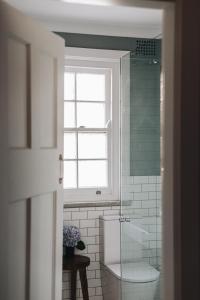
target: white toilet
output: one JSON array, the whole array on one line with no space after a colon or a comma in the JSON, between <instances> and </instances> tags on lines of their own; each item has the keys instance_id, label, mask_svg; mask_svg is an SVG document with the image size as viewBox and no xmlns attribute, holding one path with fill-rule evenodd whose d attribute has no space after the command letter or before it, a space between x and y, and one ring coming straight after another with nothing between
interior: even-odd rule
<instances>
[{"instance_id":1,"label":"white toilet","mask_svg":"<svg viewBox=\"0 0 200 300\"><path fill-rule=\"evenodd\" d=\"M155 300L156 291L159 281L160 272L158 271L147 263L142 261L142 250L139 258L137 249L137 262L127 262L120 265L120 227L119 216L104 216L100 218L100 252L101 274L103 294L103 299L106 300ZM134 232L138 227L138 232L140 232L140 228L135 225Z\"/></svg>"}]
</instances>

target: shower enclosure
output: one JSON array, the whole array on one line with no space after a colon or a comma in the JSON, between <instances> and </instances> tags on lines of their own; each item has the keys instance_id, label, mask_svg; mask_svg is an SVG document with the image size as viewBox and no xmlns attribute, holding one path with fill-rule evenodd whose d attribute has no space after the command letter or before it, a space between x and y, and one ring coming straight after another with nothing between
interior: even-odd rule
<instances>
[{"instance_id":1,"label":"shower enclosure","mask_svg":"<svg viewBox=\"0 0 200 300\"><path fill-rule=\"evenodd\" d=\"M148 43L141 42L134 53L129 52L121 58L121 217L121 273L122 277L121 286L121 300L160 300L161 263L162 259L161 254L162 241L161 240L161 188L160 165L160 76L161 69L160 64L160 41L153 40ZM146 287L145 282L152 282L152 274L146 274L155 270L160 271L160 275L156 283L156 287L153 293L147 296L148 290L145 291ZM142 288L142 292L132 288L135 282L139 283ZM140 266L147 266L140 272L137 268L138 264ZM154 267L150 270L148 266ZM148 272L144 274L146 268Z\"/></svg>"}]
</instances>

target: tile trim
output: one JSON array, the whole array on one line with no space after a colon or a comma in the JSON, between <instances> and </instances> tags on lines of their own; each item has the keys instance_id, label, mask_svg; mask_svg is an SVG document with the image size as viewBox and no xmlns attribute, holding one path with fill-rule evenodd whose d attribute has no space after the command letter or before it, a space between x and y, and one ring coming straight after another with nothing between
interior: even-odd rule
<instances>
[{"instance_id":1,"label":"tile trim","mask_svg":"<svg viewBox=\"0 0 200 300\"><path fill-rule=\"evenodd\" d=\"M114 201L109 201L93 202L81 202L69 203L65 203L64 205L64 209L67 208L75 208L92 207L97 207L114 206L120 206L120 203L122 203L118 200Z\"/></svg>"}]
</instances>

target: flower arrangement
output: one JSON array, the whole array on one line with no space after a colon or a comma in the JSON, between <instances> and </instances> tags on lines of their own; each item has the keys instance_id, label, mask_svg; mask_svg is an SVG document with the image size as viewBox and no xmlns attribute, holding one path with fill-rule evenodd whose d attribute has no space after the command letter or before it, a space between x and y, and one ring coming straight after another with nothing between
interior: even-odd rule
<instances>
[{"instance_id":1,"label":"flower arrangement","mask_svg":"<svg viewBox=\"0 0 200 300\"><path fill-rule=\"evenodd\" d=\"M72 249L72 253L74 253L74 249L75 247L80 250L84 250L85 249L85 245L83 241L81 239L80 233L79 229L75 226L69 225L64 225L63 230L63 247L66 247L66 249Z\"/></svg>"}]
</instances>

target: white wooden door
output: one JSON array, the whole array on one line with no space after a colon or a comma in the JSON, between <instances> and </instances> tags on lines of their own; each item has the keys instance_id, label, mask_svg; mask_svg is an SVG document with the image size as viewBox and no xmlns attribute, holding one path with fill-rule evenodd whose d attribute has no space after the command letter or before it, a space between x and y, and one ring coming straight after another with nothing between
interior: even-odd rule
<instances>
[{"instance_id":1,"label":"white wooden door","mask_svg":"<svg viewBox=\"0 0 200 300\"><path fill-rule=\"evenodd\" d=\"M62 172L59 157L62 152L63 93L64 41L59 37L45 30L35 22L7 5L0 3L1 25L1 46L2 62L4 76L1 76L3 91L1 95L1 124L4 128L3 148L4 160L3 165L7 176L2 179L4 190L1 194L2 198L1 212L4 216L3 220L7 233L6 245L4 251L3 271L5 276L4 281L4 295L2 288L0 299L8 300L60 300L62 289L62 212L63 208L62 185L58 182Z\"/></svg>"}]
</instances>

